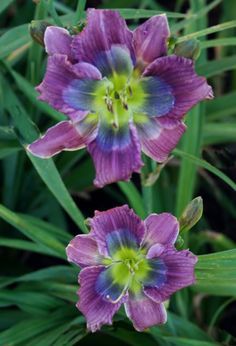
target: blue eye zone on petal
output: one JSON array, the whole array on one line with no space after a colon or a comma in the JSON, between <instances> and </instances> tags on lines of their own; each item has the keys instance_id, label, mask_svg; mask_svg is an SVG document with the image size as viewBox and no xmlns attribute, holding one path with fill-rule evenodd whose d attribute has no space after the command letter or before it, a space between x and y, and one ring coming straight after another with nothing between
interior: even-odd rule
<instances>
[{"instance_id":1,"label":"blue eye zone on petal","mask_svg":"<svg viewBox=\"0 0 236 346\"><path fill-rule=\"evenodd\" d=\"M133 63L130 56L129 52L124 47L117 45L113 45L109 51L105 51L101 52L96 56L95 63L96 66L102 74L102 75L107 77L110 76L115 73L119 74L123 74L127 75L127 77L132 73L133 67Z\"/></svg>"},{"instance_id":2,"label":"blue eye zone on petal","mask_svg":"<svg viewBox=\"0 0 236 346\"><path fill-rule=\"evenodd\" d=\"M95 290L103 299L107 301L114 302L121 298L124 293L125 289L128 288L128 284L130 279L130 273L128 268L125 264L121 263L114 263L108 267L102 270L98 276L95 285Z\"/></svg>"},{"instance_id":3,"label":"blue eye zone on petal","mask_svg":"<svg viewBox=\"0 0 236 346\"><path fill-rule=\"evenodd\" d=\"M166 115L174 106L175 98L173 94L171 86L166 83L165 81L160 78L156 77L144 77L140 82L145 94L144 102L138 107L133 111L144 113L151 117L162 116Z\"/></svg>"},{"instance_id":4,"label":"blue eye zone on petal","mask_svg":"<svg viewBox=\"0 0 236 346\"><path fill-rule=\"evenodd\" d=\"M167 278L167 268L163 260L159 258L155 258L157 259L152 259L148 260L149 270L149 272L143 283L145 287L154 287L158 288L160 287L166 282Z\"/></svg>"},{"instance_id":5,"label":"blue eye zone on petal","mask_svg":"<svg viewBox=\"0 0 236 346\"><path fill-rule=\"evenodd\" d=\"M99 128L98 134L97 137L97 143L101 150L109 152L113 150L119 149L119 150L128 146L131 140L128 127L124 127L120 128L117 130L112 127L111 127L101 124Z\"/></svg>"},{"instance_id":6,"label":"blue eye zone on petal","mask_svg":"<svg viewBox=\"0 0 236 346\"><path fill-rule=\"evenodd\" d=\"M131 254L130 250L138 251L138 243L137 239L134 234L127 229L121 229L113 231L106 236L106 241L108 249L109 254L112 258L112 256L116 257L116 255L121 256L120 260L121 258L125 256L129 257Z\"/></svg>"},{"instance_id":7,"label":"blue eye zone on petal","mask_svg":"<svg viewBox=\"0 0 236 346\"><path fill-rule=\"evenodd\" d=\"M88 80L90 79L84 80L74 79L67 87L64 91L63 94L63 98L66 103L71 107L75 109L84 111L88 110L90 111L94 111L94 106L93 106L96 95L95 90L104 82L101 80Z\"/></svg>"}]
</instances>

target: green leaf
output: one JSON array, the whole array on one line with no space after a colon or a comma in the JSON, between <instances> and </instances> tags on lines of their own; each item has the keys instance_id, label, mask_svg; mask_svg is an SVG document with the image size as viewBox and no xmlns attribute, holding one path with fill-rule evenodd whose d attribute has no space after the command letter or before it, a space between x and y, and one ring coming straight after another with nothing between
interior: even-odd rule
<instances>
[{"instance_id":1,"label":"green leaf","mask_svg":"<svg viewBox=\"0 0 236 346\"><path fill-rule=\"evenodd\" d=\"M212 120L223 120L227 117L232 116L230 115L235 115L236 111L236 92L232 92L216 98L210 102L207 102L206 106L207 114L207 119Z\"/></svg>"},{"instance_id":2,"label":"green leaf","mask_svg":"<svg viewBox=\"0 0 236 346\"><path fill-rule=\"evenodd\" d=\"M0 339L2 344L5 345L9 344L14 345L22 344L26 345L26 341L42 333L55 328L67 322L72 317L72 313L65 309L60 309L55 312L50 313L50 318L43 317L39 318L32 317L21 322L15 325L7 330L0 333Z\"/></svg>"},{"instance_id":3,"label":"green leaf","mask_svg":"<svg viewBox=\"0 0 236 346\"><path fill-rule=\"evenodd\" d=\"M2 159L19 151L23 149L18 145L16 145L13 141L13 143L9 141L4 143L5 142L0 143L0 159Z\"/></svg>"},{"instance_id":4,"label":"green leaf","mask_svg":"<svg viewBox=\"0 0 236 346\"><path fill-rule=\"evenodd\" d=\"M234 143L236 138L236 122L234 123L211 123L205 124L203 134L203 139L204 145L210 145L214 144L227 143L231 142Z\"/></svg>"},{"instance_id":5,"label":"green leaf","mask_svg":"<svg viewBox=\"0 0 236 346\"><path fill-rule=\"evenodd\" d=\"M18 73L9 67L8 66L8 70L12 75L20 91L22 91L25 95L30 101L34 105L43 112L52 118L58 121L65 120L66 116L52 108L48 104L38 100L38 98L37 100L38 94L32 85L24 78Z\"/></svg>"},{"instance_id":6,"label":"green leaf","mask_svg":"<svg viewBox=\"0 0 236 346\"><path fill-rule=\"evenodd\" d=\"M33 156L27 150L27 154L41 178L55 197L60 204L67 212L83 232L87 232L87 228L84 223L84 218L81 212L76 205L65 186L55 165L52 159L41 159ZM24 110L17 98L10 88L6 80L5 81L5 90L7 103L6 104L7 109L10 113L13 119L15 127L17 131L16 133L21 141L21 142L26 143L31 143L38 137L38 133L35 124L29 119L27 114Z\"/></svg>"},{"instance_id":7,"label":"green leaf","mask_svg":"<svg viewBox=\"0 0 236 346\"><path fill-rule=\"evenodd\" d=\"M41 228L31 224L30 222L26 220L21 216L9 210L1 204L0 206L0 217L7 222L24 234L27 237L31 239L35 242L45 247L48 251L48 252L56 255L64 259L65 257L65 249L63 245L56 239L46 231Z\"/></svg>"},{"instance_id":8,"label":"green leaf","mask_svg":"<svg viewBox=\"0 0 236 346\"><path fill-rule=\"evenodd\" d=\"M219 296L236 296L236 250L234 249L232 250L224 251L211 254L198 256L198 261L195 268L196 284L191 287L195 290L201 292Z\"/></svg>"},{"instance_id":9,"label":"green leaf","mask_svg":"<svg viewBox=\"0 0 236 346\"><path fill-rule=\"evenodd\" d=\"M234 37L224 37L226 38L212 39L213 40L200 41L200 47L201 49L205 49L214 47L227 46L236 46L236 38Z\"/></svg>"},{"instance_id":10,"label":"green leaf","mask_svg":"<svg viewBox=\"0 0 236 346\"><path fill-rule=\"evenodd\" d=\"M0 299L1 303L5 302L10 305L15 305L22 307L22 311L28 308L33 308L38 311L46 313L50 310L55 308L61 305L61 300L50 296L44 293L32 292L21 291L16 289L12 290L1 290L0 295ZM25 305L25 309L24 308Z\"/></svg>"},{"instance_id":11,"label":"green leaf","mask_svg":"<svg viewBox=\"0 0 236 346\"><path fill-rule=\"evenodd\" d=\"M178 38L177 42L179 43L189 39L202 37L213 33L220 32L220 31L236 27L236 20L232 20L234 21L231 21L216 25L205 29L188 34Z\"/></svg>"},{"instance_id":12,"label":"green leaf","mask_svg":"<svg viewBox=\"0 0 236 346\"><path fill-rule=\"evenodd\" d=\"M129 202L130 205L139 216L143 219L146 217L146 212L143 203L142 198L139 192L135 186L132 182L118 182L118 185L121 190L124 194Z\"/></svg>"},{"instance_id":13,"label":"green leaf","mask_svg":"<svg viewBox=\"0 0 236 346\"><path fill-rule=\"evenodd\" d=\"M198 74L203 75L208 78L211 77L215 76L222 73L223 72L228 71L234 69L236 69L236 55L231 55L233 56L226 57L221 59L208 62L206 64L200 65L196 68Z\"/></svg>"},{"instance_id":14,"label":"green leaf","mask_svg":"<svg viewBox=\"0 0 236 346\"><path fill-rule=\"evenodd\" d=\"M4 11L14 0L1 0L0 7L0 13Z\"/></svg>"},{"instance_id":15,"label":"green leaf","mask_svg":"<svg viewBox=\"0 0 236 346\"><path fill-rule=\"evenodd\" d=\"M187 159L193 163L198 166L206 169L218 177L231 187L234 190L236 190L236 183L233 181L226 175L218 169L210 164L206 161L198 158L192 155L182 151L178 149L175 149L173 152L174 155L180 157L186 158Z\"/></svg>"},{"instance_id":16,"label":"green leaf","mask_svg":"<svg viewBox=\"0 0 236 346\"><path fill-rule=\"evenodd\" d=\"M50 252L42 246L40 244L36 244L32 242L24 240L18 239L10 239L1 237L0 240L0 246L7 247L15 249L23 250L33 252L39 253L52 256L54 256L56 255Z\"/></svg>"},{"instance_id":17,"label":"green leaf","mask_svg":"<svg viewBox=\"0 0 236 346\"><path fill-rule=\"evenodd\" d=\"M24 24L13 28L9 30L4 34L0 37L0 59L6 58L8 55L16 51L25 47L27 50L30 45L31 41L28 31L28 24Z\"/></svg>"},{"instance_id":18,"label":"green leaf","mask_svg":"<svg viewBox=\"0 0 236 346\"><path fill-rule=\"evenodd\" d=\"M131 19L148 18L153 16L156 15L165 13L169 18L185 18L186 16L186 14L182 13L178 13L174 12L150 10L142 9L131 9L127 8L121 9L122 8L117 8L113 10L115 10L119 11L122 16L126 19Z\"/></svg>"}]
</instances>

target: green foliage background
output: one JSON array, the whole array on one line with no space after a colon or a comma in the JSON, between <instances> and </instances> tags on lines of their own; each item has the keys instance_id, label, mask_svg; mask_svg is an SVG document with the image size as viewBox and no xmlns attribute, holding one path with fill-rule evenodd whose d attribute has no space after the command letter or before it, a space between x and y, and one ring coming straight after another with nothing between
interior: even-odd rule
<instances>
[{"instance_id":1,"label":"green foliage background","mask_svg":"<svg viewBox=\"0 0 236 346\"><path fill-rule=\"evenodd\" d=\"M87 151L62 153L54 159L43 160L33 157L24 150L26 144L31 142L39 136L39 127L41 132L65 116L38 100L34 88L42 79L45 68L46 56L41 46L31 40L28 30L28 23L33 19L46 19L55 25L74 25L85 16L86 1L18 0L0 0L0 149L0 264L1 268L0 287L0 345L28 346L33 345L91 345L143 345L192 346L235 345L236 341L233 335L232 316L236 316L234 298L236 294L236 253L235 246L236 212L235 201L236 83L236 17L236 2L232 0L186 0L166 1L144 0L116 0L88 1L87 6L99 8L117 8L133 29L145 19L159 13L167 12L172 34L177 35L180 42L188 38L199 38L201 47L201 54L196 64L198 73L206 76L213 87L216 97L213 101L196 106L187 117L188 130L167 165L163 167L146 158L141 178L135 175L131 182L118 182L98 191L93 187L94 169ZM167 325L152 328L144 333L136 333L122 311L116 316L112 327L104 327L101 332L91 335L86 332L84 318L75 307L78 269L66 262L65 247L75 233L88 231L84 220L93 214L94 209L105 209L127 203L143 218L151 212L169 211L179 216L189 201L199 194L203 195L206 210L200 223L184 237L185 245L200 257L196 270L197 284L174 295L169 304ZM231 321L227 327L225 321Z\"/></svg>"}]
</instances>

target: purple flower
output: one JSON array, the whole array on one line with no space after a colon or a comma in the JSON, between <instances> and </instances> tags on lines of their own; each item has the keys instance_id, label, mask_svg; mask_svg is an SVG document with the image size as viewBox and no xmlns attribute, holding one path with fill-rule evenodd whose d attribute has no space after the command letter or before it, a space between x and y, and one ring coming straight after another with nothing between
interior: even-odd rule
<instances>
[{"instance_id":1,"label":"purple flower","mask_svg":"<svg viewBox=\"0 0 236 346\"><path fill-rule=\"evenodd\" d=\"M193 61L176 55L167 56L167 41L170 34L166 16L162 15L152 17L133 31L129 30L119 13L115 11L89 9L86 28L79 34L71 37L66 29L51 26L46 29L44 41L48 57L47 70L43 81L37 88L40 94L39 99L48 103L53 107L68 116L70 120L61 122L48 130L44 136L27 147L34 155L44 158L50 157L64 150L76 150L86 146L93 159L96 170L96 178L94 182L98 187L120 180L128 180L133 172L139 172L143 164L141 158L141 151L160 163L165 160L170 152L177 144L186 128L182 120L184 115L201 100L213 98L212 90L204 78L196 75Z\"/></svg>"},{"instance_id":2,"label":"purple flower","mask_svg":"<svg viewBox=\"0 0 236 346\"><path fill-rule=\"evenodd\" d=\"M67 248L68 260L78 265L82 268L79 275L80 288L78 292L79 300L77 307L86 316L88 329L94 332L99 329L105 324L112 324L112 317L124 302L127 315L137 331L142 331L151 326L165 323L167 318L164 303L176 291L194 283L194 266L198 259L188 250L178 251L173 247L179 232L179 225L177 219L169 213L151 214L144 222L126 205L103 212L96 212L95 217L89 220L91 231L89 235L77 235L69 244Z\"/></svg>"}]
</instances>

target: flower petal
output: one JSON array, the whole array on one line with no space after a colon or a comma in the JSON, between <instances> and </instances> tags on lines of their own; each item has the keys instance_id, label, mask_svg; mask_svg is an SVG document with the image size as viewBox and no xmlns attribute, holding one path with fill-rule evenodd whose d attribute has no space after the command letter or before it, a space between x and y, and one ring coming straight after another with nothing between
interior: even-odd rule
<instances>
[{"instance_id":1,"label":"flower petal","mask_svg":"<svg viewBox=\"0 0 236 346\"><path fill-rule=\"evenodd\" d=\"M142 246L150 248L152 246L156 244L160 244L165 245L174 244L178 236L179 230L179 225L178 221L176 217L169 213L162 213L160 214L152 214L147 217L144 222L146 230L145 235Z\"/></svg>"},{"instance_id":2,"label":"flower petal","mask_svg":"<svg viewBox=\"0 0 236 346\"><path fill-rule=\"evenodd\" d=\"M98 187L102 187L107 184L121 180L129 180L133 172L139 172L142 165L141 156L141 149L136 129L132 124L129 126L124 126L118 130L112 128L105 125L100 125L96 139L88 145L88 150L92 156L96 170L96 177L93 183Z\"/></svg>"},{"instance_id":3,"label":"flower petal","mask_svg":"<svg viewBox=\"0 0 236 346\"><path fill-rule=\"evenodd\" d=\"M149 117L161 117L169 113L173 107L175 102L175 97L174 97L172 89L170 85L160 78L156 77L145 77L140 80L140 84L142 89L145 96L143 102L134 110L135 112L144 113Z\"/></svg>"},{"instance_id":4,"label":"flower petal","mask_svg":"<svg viewBox=\"0 0 236 346\"><path fill-rule=\"evenodd\" d=\"M186 250L180 251L176 251L172 246L168 246L159 258L163 261L166 267L166 280L163 285L158 288L145 287L144 291L146 295L152 299L156 302L161 302L166 300L175 292L187 286L191 285L195 282L194 271L194 267L197 261L197 257L193 255L190 251ZM155 257L154 252L151 256Z\"/></svg>"},{"instance_id":5,"label":"flower petal","mask_svg":"<svg viewBox=\"0 0 236 346\"><path fill-rule=\"evenodd\" d=\"M45 50L49 55L58 54L56 53L66 55L70 58L71 56L71 48L70 46L72 42L72 37L66 29L60 27L52 26L48 26L46 30L44 36Z\"/></svg>"},{"instance_id":6,"label":"flower petal","mask_svg":"<svg viewBox=\"0 0 236 346\"><path fill-rule=\"evenodd\" d=\"M125 294L128 287L130 274L128 267L122 263L115 263L101 271L97 278L95 288L97 293L102 296L105 301L109 301L115 303L119 301Z\"/></svg>"},{"instance_id":7,"label":"flower petal","mask_svg":"<svg viewBox=\"0 0 236 346\"><path fill-rule=\"evenodd\" d=\"M83 313L86 318L87 322L87 328L93 332L94 332L100 329L102 325L107 324L111 325L113 316L118 310L123 302L124 302L125 298L121 299L118 303L115 304L103 299L101 295L96 292L96 285L97 279L99 275L105 268L101 266L99 267L92 267L84 268L80 273L79 278L80 288L78 294L80 299L77 304L77 308Z\"/></svg>"},{"instance_id":8,"label":"flower petal","mask_svg":"<svg viewBox=\"0 0 236 346\"><path fill-rule=\"evenodd\" d=\"M124 230L129 230L129 232L133 234L134 239L137 239L138 244L140 244L144 235L145 231L143 221L126 205L120 207L114 208L107 211L103 212L96 211L94 218L89 219L89 223L91 227L91 233L94 238L97 242L99 249L100 253L108 257L109 253L108 246L109 246L108 242L110 241L109 234L115 231Z\"/></svg>"},{"instance_id":9,"label":"flower petal","mask_svg":"<svg viewBox=\"0 0 236 346\"><path fill-rule=\"evenodd\" d=\"M76 125L69 121L63 121L48 129L44 136L33 142L32 144L28 145L27 150L31 152L33 155L44 158L49 158L64 150L69 151L76 150L80 149L86 145L86 143L93 139L95 129L93 125L89 126L82 131L80 135L79 131L82 129L82 125Z\"/></svg>"},{"instance_id":10,"label":"flower petal","mask_svg":"<svg viewBox=\"0 0 236 346\"><path fill-rule=\"evenodd\" d=\"M116 45L112 45L110 50L108 51L103 51L97 54L96 63L95 61L96 66L102 74L104 76L109 76L113 74L122 74L127 76L127 79L129 75L130 76L133 70L133 63L131 59L129 50L124 46Z\"/></svg>"},{"instance_id":11,"label":"flower petal","mask_svg":"<svg viewBox=\"0 0 236 346\"><path fill-rule=\"evenodd\" d=\"M99 54L110 50L112 45L122 45L128 48L131 53L132 59L134 55L133 51L132 42L133 37L132 33L128 28L124 19L120 15L117 11L107 10L103 10L89 9L87 12L87 24L81 34L75 36L72 43L72 48L74 59L77 61L81 61L88 62L96 66L96 63L99 62Z\"/></svg>"},{"instance_id":12,"label":"flower petal","mask_svg":"<svg viewBox=\"0 0 236 346\"><path fill-rule=\"evenodd\" d=\"M185 131L186 127L182 122L178 125L176 127L168 128L163 127L161 123L158 119L151 118L146 123L140 124L136 124L139 134L141 142L142 147L142 151L147 155L158 162L162 162L166 160L171 151L175 148L178 142Z\"/></svg>"},{"instance_id":13,"label":"flower petal","mask_svg":"<svg viewBox=\"0 0 236 346\"><path fill-rule=\"evenodd\" d=\"M137 237L131 232L127 229L121 229L113 231L111 233L107 234L106 239L107 246L109 253L110 256L114 259L115 259L119 260L120 258L116 258L118 254L118 257L119 257L120 252L125 255L129 250L134 250L138 251L139 246Z\"/></svg>"},{"instance_id":14,"label":"flower petal","mask_svg":"<svg viewBox=\"0 0 236 346\"><path fill-rule=\"evenodd\" d=\"M72 262L80 267L93 266L100 264L101 264L102 257L99 253L96 241L89 235L78 235L74 238L73 238L69 244L66 249L67 257L69 262Z\"/></svg>"},{"instance_id":15,"label":"flower petal","mask_svg":"<svg viewBox=\"0 0 236 346\"><path fill-rule=\"evenodd\" d=\"M174 98L174 102L173 106L166 115L173 117L181 118L195 105L200 101L205 99L209 99L213 97L212 88L207 83L206 78L197 75L194 70L194 63L192 60L182 57L173 55L165 57L158 58L145 69L143 76L155 76L171 87Z\"/></svg>"},{"instance_id":16,"label":"flower petal","mask_svg":"<svg viewBox=\"0 0 236 346\"><path fill-rule=\"evenodd\" d=\"M64 96L65 91L71 84L76 83L73 81L77 81L89 78L95 82L96 84L96 80L100 78L100 74L95 67L89 64L80 64L72 65L68 59L66 55L54 54L48 58L47 70L43 81L36 89L40 94L39 99L48 103L54 108L69 116L73 120L79 120L83 118L86 113L84 112L84 108L79 109L79 107L75 108L68 103ZM89 105L87 110L90 110Z\"/></svg>"},{"instance_id":17,"label":"flower petal","mask_svg":"<svg viewBox=\"0 0 236 346\"><path fill-rule=\"evenodd\" d=\"M133 33L134 38L133 41L136 55L138 62L141 62L142 64L146 64L150 63L159 57L167 54L167 40L170 35L170 32L166 15L165 14L161 15L153 16L141 25L136 28Z\"/></svg>"},{"instance_id":18,"label":"flower petal","mask_svg":"<svg viewBox=\"0 0 236 346\"><path fill-rule=\"evenodd\" d=\"M164 304L160 304L155 302L151 299L144 295L140 295L142 296L129 298L128 303L125 303L125 307L126 313L128 317L133 323L135 329L139 331L143 331L148 328L153 326L166 323L167 319L167 316Z\"/></svg>"}]
</instances>

